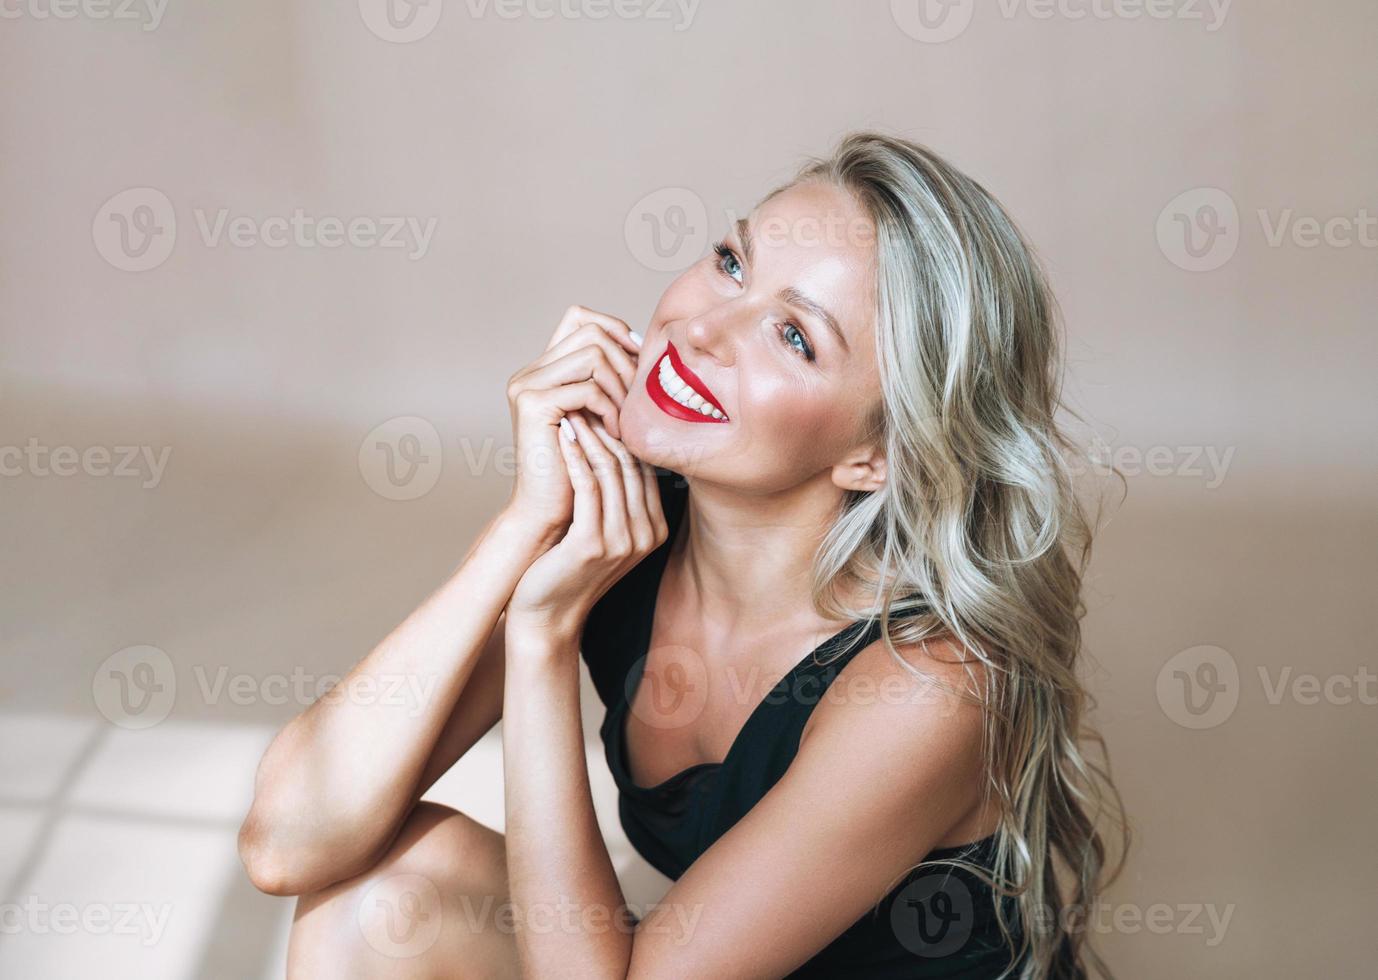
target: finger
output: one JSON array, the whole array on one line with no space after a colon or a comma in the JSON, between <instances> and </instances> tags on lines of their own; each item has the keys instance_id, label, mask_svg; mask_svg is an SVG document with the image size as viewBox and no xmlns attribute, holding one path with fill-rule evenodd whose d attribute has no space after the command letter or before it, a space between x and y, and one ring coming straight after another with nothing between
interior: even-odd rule
<instances>
[{"instance_id":1,"label":"finger","mask_svg":"<svg viewBox=\"0 0 1378 980\"><path fill-rule=\"evenodd\" d=\"M647 513L656 531L658 540L664 541L668 534L668 523L663 510L663 505L660 494L659 484L653 466L644 460L640 460L647 507Z\"/></svg>"},{"instance_id":2,"label":"finger","mask_svg":"<svg viewBox=\"0 0 1378 980\"><path fill-rule=\"evenodd\" d=\"M593 323L601 325L608 333L619 341L633 354L639 353L641 345L625 322L615 317L594 311L576 304L571 306L566 310L551 339L547 346L547 350L553 348L584 323Z\"/></svg>"},{"instance_id":3,"label":"finger","mask_svg":"<svg viewBox=\"0 0 1378 980\"><path fill-rule=\"evenodd\" d=\"M571 528L584 534L597 535L601 533L599 485L580 443L561 437L558 441L574 493L574 498Z\"/></svg>"},{"instance_id":4,"label":"finger","mask_svg":"<svg viewBox=\"0 0 1378 980\"><path fill-rule=\"evenodd\" d=\"M576 429L582 447L598 482L602 506L602 533L605 546L612 553L622 555L630 553L633 545L632 535L628 526L624 483L618 459L585 419L578 417L571 419Z\"/></svg>"},{"instance_id":5,"label":"finger","mask_svg":"<svg viewBox=\"0 0 1378 980\"><path fill-rule=\"evenodd\" d=\"M596 345L587 345L570 351L547 363L534 365L525 372L518 383L520 389L549 388L585 380L596 380L620 406L625 400L631 378L624 379L619 369L609 361L605 351Z\"/></svg>"},{"instance_id":6,"label":"finger","mask_svg":"<svg viewBox=\"0 0 1378 980\"><path fill-rule=\"evenodd\" d=\"M576 330L544 353L533 362L532 368L538 367L583 348L596 348L604 353L610 365L629 388L635 378L637 358L635 353L630 353L599 324L581 324Z\"/></svg>"},{"instance_id":7,"label":"finger","mask_svg":"<svg viewBox=\"0 0 1378 980\"><path fill-rule=\"evenodd\" d=\"M602 418L609 431L621 431L616 429L619 413L618 407L596 381L589 380L550 388L532 388L521 393L523 411L532 413L534 418L551 426L557 426L560 418L581 409L587 410Z\"/></svg>"},{"instance_id":8,"label":"finger","mask_svg":"<svg viewBox=\"0 0 1378 980\"><path fill-rule=\"evenodd\" d=\"M626 506L626 522L637 552L649 551L655 541L655 529L648 515L643 472L639 462L619 439L614 438L600 425L596 424L591 427L618 462Z\"/></svg>"}]
</instances>

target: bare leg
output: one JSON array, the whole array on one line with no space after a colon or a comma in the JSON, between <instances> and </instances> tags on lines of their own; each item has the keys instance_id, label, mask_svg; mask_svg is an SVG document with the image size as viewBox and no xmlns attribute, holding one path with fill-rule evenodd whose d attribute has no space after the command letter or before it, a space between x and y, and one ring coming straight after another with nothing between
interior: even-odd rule
<instances>
[{"instance_id":1,"label":"bare leg","mask_svg":"<svg viewBox=\"0 0 1378 980\"><path fill-rule=\"evenodd\" d=\"M502 978L519 976L517 949L512 927L503 836L449 807L423 801L416 806L389 850L372 870L299 898L289 943L288 978Z\"/></svg>"}]
</instances>

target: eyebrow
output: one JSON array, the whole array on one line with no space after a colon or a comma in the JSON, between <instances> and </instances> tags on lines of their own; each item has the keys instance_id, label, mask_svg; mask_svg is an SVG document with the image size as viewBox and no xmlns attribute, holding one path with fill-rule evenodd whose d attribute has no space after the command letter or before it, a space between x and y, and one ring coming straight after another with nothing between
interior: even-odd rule
<instances>
[{"instance_id":1,"label":"eyebrow","mask_svg":"<svg viewBox=\"0 0 1378 980\"><path fill-rule=\"evenodd\" d=\"M818 318L834 334L844 351L850 354L850 347L835 317L824 307L794 287L790 286L781 290L777 295L782 301L800 308ZM738 218L736 224L736 231L742 244L744 258L747 266L752 265L753 243L747 218Z\"/></svg>"}]
</instances>

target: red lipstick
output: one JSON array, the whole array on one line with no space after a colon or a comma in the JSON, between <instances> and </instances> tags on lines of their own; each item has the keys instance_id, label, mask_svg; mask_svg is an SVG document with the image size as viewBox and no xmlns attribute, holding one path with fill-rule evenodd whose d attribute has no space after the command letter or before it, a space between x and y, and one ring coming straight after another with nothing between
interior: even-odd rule
<instances>
[{"instance_id":1,"label":"red lipstick","mask_svg":"<svg viewBox=\"0 0 1378 980\"><path fill-rule=\"evenodd\" d=\"M667 414L683 421L717 423L730 421L721 405L706 384L684 364L673 344L667 342L666 350L649 372L645 383L647 391L653 402ZM667 383L677 391L679 398L690 399L685 396L697 395L699 399L692 399L699 407L691 407L681 402L666 387ZM722 414L720 418L704 412L704 408L713 409ZM674 379L678 379L685 387L681 387Z\"/></svg>"}]
</instances>

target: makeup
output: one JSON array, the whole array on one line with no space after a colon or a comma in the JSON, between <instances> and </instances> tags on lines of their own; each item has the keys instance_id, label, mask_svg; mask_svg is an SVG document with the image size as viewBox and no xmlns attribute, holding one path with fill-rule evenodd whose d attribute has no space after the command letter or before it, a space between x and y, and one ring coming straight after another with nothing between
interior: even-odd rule
<instances>
[{"instance_id":1,"label":"makeup","mask_svg":"<svg viewBox=\"0 0 1378 980\"><path fill-rule=\"evenodd\" d=\"M702 380L684 364L673 344L668 342L666 350L648 373L645 385L651 400L668 415L681 420L691 422L720 423L730 421L717 399Z\"/></svg>"}]
</instances>

